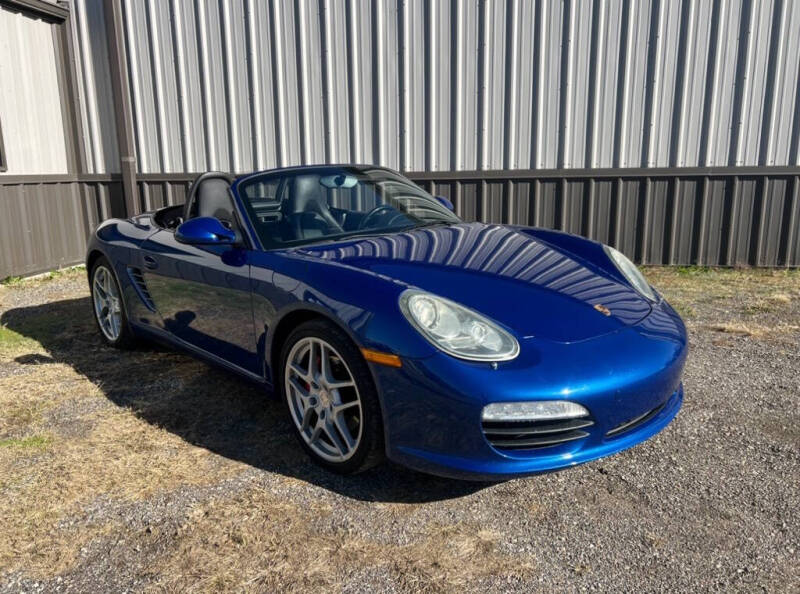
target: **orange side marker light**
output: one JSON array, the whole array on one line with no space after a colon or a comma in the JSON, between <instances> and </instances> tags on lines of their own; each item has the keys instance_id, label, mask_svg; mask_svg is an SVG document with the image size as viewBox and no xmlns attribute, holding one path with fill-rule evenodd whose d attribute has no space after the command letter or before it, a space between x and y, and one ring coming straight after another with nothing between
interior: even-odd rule
<instances>
[{"instance_id":1,"label":"orange side marker light","mask_svg":"<svg viewBox=\"0 0 800 594\"><path fill-rule=\"evenodd\" d=\"M402 360L396 355L391 354L364 348L360 349L366 360L386 366L398 368L402 366Z\"/></svg>"}]
</instances>

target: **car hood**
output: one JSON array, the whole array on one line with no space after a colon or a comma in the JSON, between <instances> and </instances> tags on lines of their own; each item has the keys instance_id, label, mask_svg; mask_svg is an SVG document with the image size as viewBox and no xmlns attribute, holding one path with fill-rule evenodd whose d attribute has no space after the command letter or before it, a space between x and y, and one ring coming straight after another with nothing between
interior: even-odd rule
<instances>
[{"instance_id":1,"label":"car hood","mask_svg":"<svg viewBox=\"0 0 800 594\"><path fill-rule=\"evenodd\" d=\"M392 279L453 300L485 315L509 328L521 338L534 337L562 342L583 340L611 332L641 320L651 312L650 303L631 287L599 268L536 238L518 228L478 223L464 223L354 239L333 243L305 247L298 251L308 256L337 262Z\"/></svg>"}]
</instances>

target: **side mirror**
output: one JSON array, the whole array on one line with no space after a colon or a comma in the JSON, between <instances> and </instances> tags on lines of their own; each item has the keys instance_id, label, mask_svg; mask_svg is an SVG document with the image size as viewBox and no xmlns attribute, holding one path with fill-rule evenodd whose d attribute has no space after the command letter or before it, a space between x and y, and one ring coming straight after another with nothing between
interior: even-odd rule
<instances>
[{"instance_id":1,"label":"side mirror","mask_svg":"<svg viewBox=\"0 0 800 594\"><path fill-rule=\"evenodd\" d=\"M176 230L175 237L178 242L193 245L227 245L236 243L236 233L232 230L225 227L218 219L211 217L197 217L189 220L181 224Z\"/></svg>"},{"instance_id":2,"label":"side mirror","mask_svg":"<svg viewBox=\"0 0 800 594\"><path fill-rule=\"evenodd\" d=\"M454 206L452 202L447 198L442 196L435 196L436 200L439 202L449 210L454 212Z\"/></svg>"}]
</instances>

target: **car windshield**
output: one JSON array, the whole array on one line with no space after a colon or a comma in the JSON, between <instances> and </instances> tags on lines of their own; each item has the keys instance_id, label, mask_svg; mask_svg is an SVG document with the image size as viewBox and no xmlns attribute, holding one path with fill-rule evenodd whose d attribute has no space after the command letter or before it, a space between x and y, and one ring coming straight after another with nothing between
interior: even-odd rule
<instances>
[{"instance_id":1,"label":"car windshield","mask_svg":"<svg viewBox=\"0 0 800 594\"><path fill-rule=\"evenodd\" d=\"M356 236L390 233L426 226L457 223L461 220L438 200L404 177L389 170L377 168L337 167L305 169L259 174L243 179L236 187L265 249L296 246L314 242L340 240Z\"/></svg>"}]
</instances>

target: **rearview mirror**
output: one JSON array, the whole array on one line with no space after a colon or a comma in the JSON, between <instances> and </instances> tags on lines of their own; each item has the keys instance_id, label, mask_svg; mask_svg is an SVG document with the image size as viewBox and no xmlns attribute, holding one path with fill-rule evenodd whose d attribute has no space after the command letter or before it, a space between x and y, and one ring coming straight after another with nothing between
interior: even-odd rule
<instances>
[{"instance_id":1,"label":"rearview mirror","mask_svg":"<svg viewBox=\"0 0 800 594\"><path fill-rule=\"evenodd\" d=\"M449 210L454 212L454 205L448 198L441 196L435 196L436 200L439 202Z\"/></svg>"},{"instance_id":2,"label":"rearview mirror","mask_svg":"<svg viewBox=\"0 0 800 594\"><path fill-rule=\"evenodd\" d=\"M194 245L223 245L236 243L236 233L232 230L225 227L218 219L211 217L197 217L189 220L181 224L176 230L175 237L178 242Z\"/></svg>"}]
</instances>

